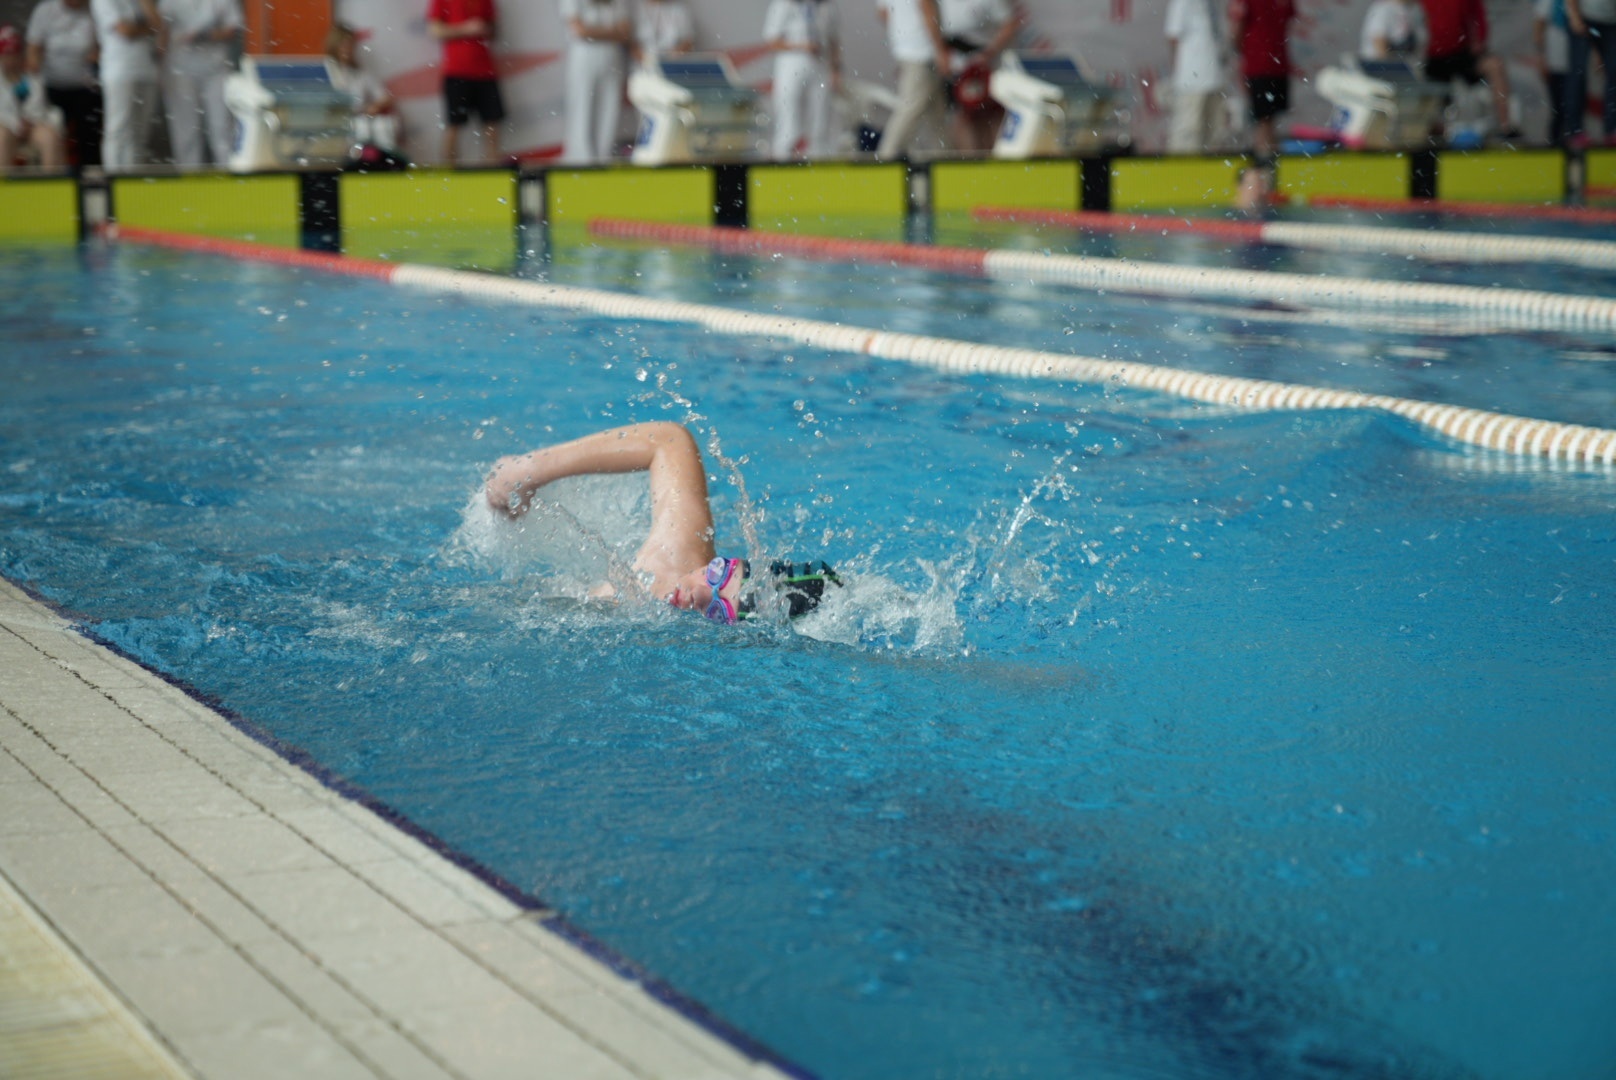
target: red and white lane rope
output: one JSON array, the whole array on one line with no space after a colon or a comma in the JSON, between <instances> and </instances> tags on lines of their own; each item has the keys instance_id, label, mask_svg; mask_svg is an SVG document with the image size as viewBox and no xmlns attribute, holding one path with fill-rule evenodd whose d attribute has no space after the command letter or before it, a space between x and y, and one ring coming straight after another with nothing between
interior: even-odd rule
<instances>
[{"instance_id":1,"label":"red and white lane rope","mask_svg":"<svg viewBox=\"0 0 1616 1080\"><path fill-rule=\"evenodd\" d=\"M888 262L981 275L998 280L1049 283L1114 292L1196 297L1215 295L1288 304L1374 310L1439 308L1483 314L1502 325L1524 329L1616 330L1616 300L1604 297L1525 290L1189 266L1080 256L838 239L744 229L599 219L590 222L590 232L600 236L709 247L724 251L790 255L809 259L877 264Z\"/></svg>"},{"instance_id":2,"label":"red and white lane rope","mask_svg":"<svg viewBox=\"0 0 1616 1080\"><path fill-rule=\"evenodd\" d=\"M1463 444L1583 466L1616 466L1616 430L1580 426L1388 396L1194 372L1139 363L1065 355L839 325L819 321L739 311L710 305L652 299L607 291L533 282L484 274L275 248L253 243L125 228L111 234L122 240L374 278L435 293L589 313L628 320L688 323L719 333L790 341L835 351L899 361L951 371L1138 388L1227 407L1258 410L1369 409L1397 415Z\"/></svg>"},{"instance_id":3,"label":"red and white lane rope","mask_svg":"<svg viewBox=\"0 0 1616 1080\"><path fill-rule=\"evenodd\" d=\"M1384 213L1435 213L1455 216L1549 220L1591 224L1616 224L1616 209L1523 203L1504 203L1426 199L1389 199L1352 196L1333 196L1317 195L1295 200L1311 207L1365 210Z\"/></svg>"},{"instance_id":4,"label":"red and white lane rope","mask_svg":"<svg viewBox=\"0 0 1616 1080\"><path fill-rule=\"evenodd\" d=\"M972 215L981 220L1035 223L1097 233L1152 234L1184 233L1244 243L1340 252L1404 255L1421 259L1466 262L1524 262L1582 266L1600 269L1616 268L1616 242L1557 237L1496 235L1396 228L1287 222L1241 222L1166 216L980 207Z\"/></svg>"}]
</instances>

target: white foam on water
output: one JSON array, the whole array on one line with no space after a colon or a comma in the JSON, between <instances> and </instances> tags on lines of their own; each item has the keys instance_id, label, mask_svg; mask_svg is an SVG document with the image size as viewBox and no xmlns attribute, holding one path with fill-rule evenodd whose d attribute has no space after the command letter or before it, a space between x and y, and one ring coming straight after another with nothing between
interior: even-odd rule
<instances>
[{"instance_id":1,"label":"white foam on water","mask_svg":"<svg viewBox=\"0 0 1616 1080\"><path fill-rule=\"evenodd\" d=\"M480 487L462 511L462 520L449 547L534 587L536 597L586 599L601 592L606 584L619 599L644 595L645 583L631 565L649 527L649 496L643 475L626 474L567 478L545 486L524 515L513 519L493 510Z\"/></svg>"},{"instance_id":2,"label":"white foam on water","mask_svg":"<svg viewBox=\"0 0 1616 1080\"><path fill-rule=\"evenodd\" d=\"M1028 621L1047 623L1054 615L1040 610L1062 563L1061 548L1082 542L1043 513L1041 503L1071 499L1077 494L1067 475L1068 452L1054 457L1047 472L1013 504L986 510L976 529L961 532L951 549L894 563L874 551L841 559L836 568L843 586L827 586L819 608L797 619L788 620L783 602L765 585L768 564L778 555L762 537L763 515L740 490L738 507L749 556L760 585L753 632L791 634L854 648L937 656L974 652L967 630L974 624L998 624L994 636ZM512 616L522 627L563 632L671 616L631 565L650 525L649 494L641 473L567 478L544 487L528 513L513 520L491 509L481 488L470 497L446 554L488 567L520 586L521 595L510 599ZM737 474L737 463L724 460L721 473Z\"/></svg>"},{"instance_id":3,"label":"white foam on water","mask_svg":"<svg viewBox=\"0 0 1616 1080\"><path fill-rule=\"evenodd\" d=\"M844 586L827 588L820 606L791 623L794 631L816 640L868 648L891 648L930 653L959 651L964 640L964 624L958 609L958 580L925 561L920 563L930 580L923 588L908 589L879 571L856 565L839 572Z\"/></svg>"},{"instance_id":4,"label":"white foam on water","mask_svg":"<svg viewBox=\"0 0 1616 1080\"><path fill-rule=\"evenodd\" d=\"M308 599L310 614L318 624L308 631L309 637L327 639L337 642L363 645L378 650L401 647L408 643L410 633L417 629L396 621L390 625L369 606L340 602L316 596Z\"/></svg>"}]
</instances>

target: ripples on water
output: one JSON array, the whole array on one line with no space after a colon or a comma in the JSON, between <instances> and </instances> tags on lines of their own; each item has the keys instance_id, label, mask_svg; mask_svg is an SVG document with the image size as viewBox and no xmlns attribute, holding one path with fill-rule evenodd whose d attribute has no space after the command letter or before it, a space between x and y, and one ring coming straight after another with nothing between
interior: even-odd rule
<instances>
[{"instance_id":1,"label":"ripples on water","mask_svg":"<svg viewBox=\"0 0 1616 1080\"><path fill-rule=\"evenodd\" d=\"M6 445L27 447L0 471L0 571L64 605L121 648L217 697L789 1055L830 1076L1515 1076L1553 1059L1564 1075L1591 1075L1615 1053L1605 1023L1616 946L1604 899L1616 883L1612 700L1611 480L1457 451L1397 420L1354 413L1244 415L1126 391L959 378L672 327L631 327L413 297L371 286L255 269L221 277L217 262L119 253L103 312L84 314L74 274L34 266L41 301L3 314L44 361L0 354ZM643 478L592 478L554 486L542 511L513 524L488 513L477 485L495 456L633 419L688 420L707 450L723 548L753 557L828 558L850 582L811 618L718 628L638 595L630 565L648 516ZM618 586L616 603L588 597L601 580Z\"/></svg>"}]
</instances>

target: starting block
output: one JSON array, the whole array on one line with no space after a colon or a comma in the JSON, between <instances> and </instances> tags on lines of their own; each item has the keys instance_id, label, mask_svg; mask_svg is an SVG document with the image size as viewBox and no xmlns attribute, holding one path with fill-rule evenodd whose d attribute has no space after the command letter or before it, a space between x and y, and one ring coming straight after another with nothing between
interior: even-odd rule
<instances>
[{"instance_id":1,"label":"starting block","mask_svg":"<svg viewBox=\"0 0 1616 1080\"><path fill-rule=\"evenodd\" d=\"M236 144L227 165L231 171L244 172L340 165L348 159L354 138L352 106L348 97L333 85L323 56L289 57L243 56L240 70L226 78L224 93L226 105L238 120Z\"/></svg>"},{"instance_id":2,"label":"starting block","mask_svg":"<svg viewBox=\"0 0 1616 1080\"><path fill-rule=\"evenodd\" d=\"M641 114L640 130L630 159L636 164L654 165L755 157L761 145L759 92L740 83L728 58L718 54L692 54L665 58L650 55L630 77L627 88L630 101Z\"/></svg>"},{"instance_id":3,"label":"starting block","mask_svg":"<svg viewBox=\"0 0 1616 1080\"><path fill-rule=\"evenodd\" d=\"M1087 79L1075 58L1064 55L1024 56L1007 50L990 79L989 92L1007 111L993 150L995 158L1054 157L1127 147L1131 142L1125 95L1119 90L1094 83Z\"/></svg>"},{"instance_id":4,"label":"starting block","mask_svg":"<svg viewBox=\"0 0 1616 1080\"><path fill-rule=\"evenodd\" d=\"M1318 94L1336 108L1330 126L1341 143L1351 149L1388 150L1415 148L1427 145L1430 135L1442 122L1448 87L1425 81L1410 64L1400 61L1358 61L1345 58L1341 65L1320 70L1315 82Z\"/></svg>"}]
</instances>

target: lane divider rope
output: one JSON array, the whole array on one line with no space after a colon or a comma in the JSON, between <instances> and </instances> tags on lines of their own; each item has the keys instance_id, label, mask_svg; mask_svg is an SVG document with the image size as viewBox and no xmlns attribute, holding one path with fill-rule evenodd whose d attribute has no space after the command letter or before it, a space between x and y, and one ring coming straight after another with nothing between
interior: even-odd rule
<instances>
[{"instance_id":1,"label":"lane divider rope","mask_svg":"<svg viewBox=\"0 0 1616 1080\"><path fill-rule=\"evenodd\" d=\"M978 220L1019 222L1058 226L1087 232L1152 234L1185 233L1244 243L1330 251L1407 255L1422 259L1473 262L1527 262L1572 265L1603 269L1616 268L1616 242L1556 237L1491 235L1482 233L1458 233L1399 228L1288 222L1236 222L1213 219L1115 213L979 207L972 212Z\"/></svg>"},{"instance_id":2,"label":"lane divider rope","mask_svg":"<svg viewBox=\"0 0 1616 1080\"><path fill-rule=\"evenodd\" d=\"M708 247L725 252L781 254L819 260L880 264L884 262L977 274L998 280L1048 283L1115 292L1201 297L1211 294L1289 304L1307 303L1378 310L1441 307L1481 312L1520 329L1616 330L1616 300L1602 297L1477 286L1397 282L1333 276L1201 267L1079 256L816 237L756 230L597 218L589 223L589 231L596 236Z\"/></svg>"},{"instance_id":3,"label":"lane divider rope","mask_svg":"<svg viewBox=\"0 0 1616 1080\"><path fill-rule=\"evenodd\" d=\"M486 274L285 249L255 243L123 227L107 234L125 241L371 278L435 293L597 314L619 319L687 323L728 335L783 339L832 351L906 362L962 374L978 373L1144 389L1226 407L1260 410L1366 409L1397 415L1463 444L1583 466L1616 466L1616 431L1381 395L1211 374L1125 361L1114 361L913 335L784 316L753 313L696 303L652 299L602 290L534 282Z\"/></svg>"},{"instance_id":4,"label":"lane divider rope","mask_svg":"<svg viewBox=\"0 0 1616 1080\"><path fill-rule=\"evenodd\" d=\"M1616 209L1556 205L1461 201L1444 201L1432 199L1392 199L1352 196L1313 195L1295 200L1313 207L1362 210L1395 213L1437 213L1457 216L1519 218L1575 222L1587 224L1616 224Z\"/></svg>"}]
</instances>

